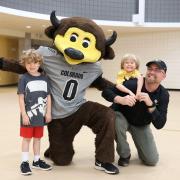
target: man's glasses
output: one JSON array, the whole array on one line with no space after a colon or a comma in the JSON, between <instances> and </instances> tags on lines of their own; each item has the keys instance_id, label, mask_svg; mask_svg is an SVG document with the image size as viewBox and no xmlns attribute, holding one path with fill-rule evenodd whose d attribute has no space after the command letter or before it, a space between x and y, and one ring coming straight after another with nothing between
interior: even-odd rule
<instances>
[{"instance_id":1,"label":"man's glasses","mask_svg":"<svg viewBox=\"0 0 180 180\"><path fill-rule=\"evenodd\" d=\"M153 72L152 71L156 73L166 73L164 71L158 68L147 68L148 73L149 72Z\"/></svg>"}]
</instances>

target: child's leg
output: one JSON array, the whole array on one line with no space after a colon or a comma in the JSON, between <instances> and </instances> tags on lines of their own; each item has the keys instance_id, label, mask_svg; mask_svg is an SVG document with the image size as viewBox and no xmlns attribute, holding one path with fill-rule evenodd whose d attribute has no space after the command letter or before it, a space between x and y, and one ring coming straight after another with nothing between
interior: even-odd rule
<instances>
[{"instance_id":1,"label":"child's leg","mask_svg":"<svg viewBox=\"0 0 180 180\"><path fill-rule=\"evenodd\" d=\"M29 165L29 146L31 139L29 138L23 138L22 143L22 162L20 166L21 174L24 175L31 175L32 173L31 169Z\"/></svg>"},{"instance_id":2,"label":"child's leg","mask_svg":"<svg viewBox=\"0 0 180 180\"><path fill-rule=\"evenodd\" d=\"M33 146L34 156L34 160L32 166L32 168L36 169L47 170L51 170L52 168L51 166L44 161L40 159L40 148L41 138L43 135L43 127L36 127L34 128L33 141Z\"/></svg>"},{"instance_id":3,"label":"child's leg","mask_svg":"<svg viewBox=\"0 0 180 180\"><path fill-rule=\"evenodd\" d=\"M33 140L33 144L34 158L34 162L38 161L40 158L40 140L42 139L38 138L34 138Z\"/></svg>"},{"instance_id":4,"label":"child's leg","mask_svg":"<svg viewBox=\"0 0 180 180\"><path fill-rule=\"evenodd\" d=\"M28 160L29 160L29 147L32 136L32 130L33 132L32 128L28 128L22 127L20 129L20 136L23 137L22 144L22 162L20 166L21 174L24 175L31 175L32 173L31 169L30 168Z\"/></svg>"},{"instance_id":5,"label":"child's leg","mask_svg":"<svg viewBox=\"0 0 180 180\"><path fill-rule=\"evenodd\" d=\"M28 161L29 159L29 146L31 139L32 138L23 138L22 143L22 162Z\"/></svg>"},{"instance_id":6,"label":"child's leg","mask_svg":"<svg viewBox=\"0 0 180 180\"><path fill-rule=\"evenodd\" d=\"M34 136L33 141L33 146L34 158L34 162L38 161L40 158L40 145L41 139L43 136L44 127L34 127L33 130L34 128L33 134L33 138Z\"/></svg>"}]
</instances>

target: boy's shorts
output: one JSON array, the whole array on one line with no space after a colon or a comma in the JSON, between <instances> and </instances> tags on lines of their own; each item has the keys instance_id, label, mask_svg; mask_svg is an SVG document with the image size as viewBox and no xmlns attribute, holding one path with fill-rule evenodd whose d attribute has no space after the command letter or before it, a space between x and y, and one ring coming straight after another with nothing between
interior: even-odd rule
<instances>
[{"instance_id":1,"label":"boy's shorts","mask_svg":"<svg viewBox=\"0 0 180 180\"><path fill-rule=\"evenodd\" d=\"M40 127L41 126L37 127L21 127L20 130L20 136L24 138L33 138L31 137L37 138L41 138L43 136L44 126Z\"/></svg>"}]
</instances>

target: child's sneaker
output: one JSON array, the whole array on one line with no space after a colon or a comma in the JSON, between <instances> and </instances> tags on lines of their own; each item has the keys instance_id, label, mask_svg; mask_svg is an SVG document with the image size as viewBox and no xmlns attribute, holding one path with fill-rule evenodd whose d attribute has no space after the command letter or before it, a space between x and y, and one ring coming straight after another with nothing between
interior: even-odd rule
<instances>
[{"instance_id":1,"label":"child's sneaker","mask_svg":"<svg viewBox=\"0 0 180 180\"><path fill-rule=\"evenodd\" d=\"M46 170L50 170L53 168L51 166L44 161L40 159L39 160L35 162L33 160L32 168L37 169Z\"/></svg>"},{"instance_id":2,"label":"child's sneaker","mask_svg":"<svg viewBox=\"0 0 180 180\"><path fill-rule=\"evenodd\" d=\"M31 175L32 173L31 168L30 170L29 162L27 161L23 162L22 162L20 166L21 174L24 175Z\"/></svg>"}]
</instances>

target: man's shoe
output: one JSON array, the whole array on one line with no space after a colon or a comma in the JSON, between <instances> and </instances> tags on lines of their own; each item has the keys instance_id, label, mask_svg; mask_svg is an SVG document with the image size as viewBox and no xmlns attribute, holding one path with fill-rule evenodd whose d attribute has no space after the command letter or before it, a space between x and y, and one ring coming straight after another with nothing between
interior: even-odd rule
<instances>
[{"instance_id":1,"label":"man's shoe","mask_svg":"<svg viewBox=\"0 0 180 180\"><path fill-rule=\"evenodd\" d=\"M130 156L126 158L120 157L120 159L118 161L118 165L121 166L125 167L129 165L129 163L131 155Z\"/></svg>"},{"instance_id":2,"label":"man's shoe","mask_svg":"<svg viewBox=\"0 0 180 180\"><path fill-rule=\"evenodd\" d=\"M21 174L24 175L31 175L32 173L31 168L30 170L29 162L27 161L23 162L22 162L20 166Z\"/></svg>"},{"instance_id":3,"label":"man's shoe","mask_svg":"<svg viewBox=\"0 0 180 180\"><path fill-rule=\"evenodd\" d=\"M118 174L119 173L119 169L111 163L103 163L97 160L96 159L95 165L95 169L104 171L109 174Z\"/></svg>"},{"instance_id":4,"label":"man's shoe","mask_svg":"<svg viewBox=\"0 0 180 180\"><path fill-rule=\"evenodd\" d=\"M37 169L45 170L45 171L53 169L52 168L52 167L44 161L40 159L39 160L35 162L33 160L32 168Z\"/></svg>"}]
</instances>

